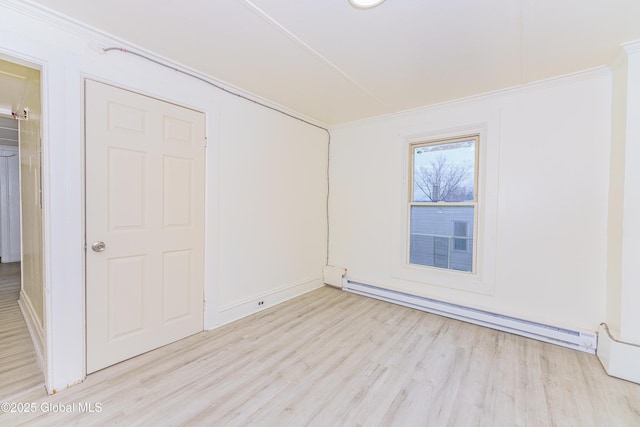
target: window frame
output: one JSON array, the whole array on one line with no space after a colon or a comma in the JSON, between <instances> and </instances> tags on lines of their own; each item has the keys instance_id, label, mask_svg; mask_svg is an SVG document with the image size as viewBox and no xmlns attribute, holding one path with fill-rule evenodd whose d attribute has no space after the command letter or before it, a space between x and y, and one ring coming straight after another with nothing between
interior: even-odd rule
<instances>
[{"instance_id":1,"label":"window frame","mask_svg":"<svg viewBox=\"0 0 640 427\"><path fill-rule=\"evenodd\" d=\"M479 191L480 163L481 137L480 133L467 134L441 138L429 139L412 142L409 145L409 173L407 181L408 185L408 198L407 211L408 217L406 234L407 238L406 255L406 264L412 267L428 269L435 269L440 271L471 275L476 275L478 270L478 247L480 247L478 240L478 220L480 205L479 201L480 199ZM410 251L411 245L411 216L412 208L416 206L445 207L466 206L473 207L473 230L471 250L472 252L472 266L471 271L465 271L447 268L410 263L411 255ZM416 148L423 147L455 143L469 141L474 141L473 197L473 201L457 202L447 202L443 201L431 202L418 202L414 201L415 158ZM469 246L467 243L467 250L456 250L454 242L453 229L449 245L449 253L454 251L463 252L469 252ZM467 230L467 238L469 233Z\"/></svg>"}]
</instances>

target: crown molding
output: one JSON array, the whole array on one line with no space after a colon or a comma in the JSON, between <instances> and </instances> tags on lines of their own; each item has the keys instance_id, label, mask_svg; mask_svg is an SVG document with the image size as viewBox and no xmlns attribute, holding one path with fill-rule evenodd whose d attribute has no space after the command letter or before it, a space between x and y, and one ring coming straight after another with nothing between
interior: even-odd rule
<instances>
[{"instance_id":1,"label":"crown molding","mask_svg":"<svg viewBox=\"0 0 640 427\"><path fill-rule=\"evenodd\" d=\"M30 0L17 1L15 0L0 0L0 6L11 10L27 17L35 19L54 26L67 32L81 37L94 40L98 37L103 37L109 40L124 43L124 41L117 38L87 24L53 10L45 6L35 3ZM126 45L133 47L130 43Z\"/></svg>"},{"instance_id":2,"label":"crown molding","mask_svg":"<svg viewBox=\"0 0 640 427\"><path fill-rule=\"evenodd\" d=\"M5 7L28 18L34 19L86 40L89 47L99 55L105 54L103 49L110 47L123 48L129 51L139 53L163 64L186 71L191 74L255 101L299 118L323 128L327 127L326 123L292 110L277 103L236 86L161 55L94 27L88 24L36 3L30 0L0 0L0 8Z\"/></svg>"},{"instance_id":3,"label":"crown molding","mask_svg":"<svg viewBox=\"0 0 640 427\"><path fill-rule=\"evenodd\" d=\"M523 93L592 79L607 76L611 73L609 67L603 65L598 67L558 76L529 83L496 90L438 103L401 111L394 113L372 117L350 122L330 126L330 130L345 128L369 122L373 122L397 118L402 118L416 114L423 113L447 107L478 101L493 99L513 94Z\"/></svg>"},{"instance_id":4,"label":"crown molding","mask_svg":"<svg viewBox=\"0 0 640 427\"><path fill-rule=\"evenodd\" d=\"M636 40L632 41L621 44L622 49L628 54L635 54L640 53L640 40Z\"/></svg>"}]
</instances>

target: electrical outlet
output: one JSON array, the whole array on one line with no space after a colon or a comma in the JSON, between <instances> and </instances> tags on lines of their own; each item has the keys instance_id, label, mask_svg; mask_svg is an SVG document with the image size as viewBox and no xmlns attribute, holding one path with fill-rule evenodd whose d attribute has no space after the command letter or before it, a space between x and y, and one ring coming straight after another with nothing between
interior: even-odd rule
<instances>
[{"instance_id":1,"label":"electrical outlet","mask_svg":"<svg viewBox=\"0 0 640 427\"><path fill-rule=\"evenodd\" d=\"M264 301L258 301L258 306L260 306L264 305Z\"/></svg>"}]
</instances>

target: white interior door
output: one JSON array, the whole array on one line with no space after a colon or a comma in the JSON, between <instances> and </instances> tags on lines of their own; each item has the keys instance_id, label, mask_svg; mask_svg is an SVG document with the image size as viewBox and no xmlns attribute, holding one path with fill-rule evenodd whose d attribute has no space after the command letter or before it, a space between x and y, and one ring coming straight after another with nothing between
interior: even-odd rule
<instances>
[{"instance_id":1,"label":"white interior door","mask_svg":"<svg viewBox=\"0 0 640 427\"><path fill-rule=\"evenodd\" d=\"M86 265L87 369L89 373L203 330L204 243L205 121L204 114L182 107L111 86L87 80L85 88L86 108Z\"/></svg>"}]
</instances>

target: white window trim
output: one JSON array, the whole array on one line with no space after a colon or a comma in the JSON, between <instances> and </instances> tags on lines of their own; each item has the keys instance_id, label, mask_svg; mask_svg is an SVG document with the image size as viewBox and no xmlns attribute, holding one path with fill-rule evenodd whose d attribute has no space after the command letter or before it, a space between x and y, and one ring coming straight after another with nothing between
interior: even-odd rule
<instances>
[{"instance_id":1,"label":"white window trim","mask_svg":"<svg viewBox=\"0 0 640 427\"><path fill-rule=\"evenodd\" d=\"M410 287L419 292L425 293L424 285L443 287L482 294L494 294L497 231L498 185L499 163L499 117L491 117L479 123L447 128L426 129L421 132L403 133L399 134L399 145L398 149L402 150L402 176L398 184L399 192L397 216L394 221L393 234L394 238L392 268L392 277L414 283ZM478 173L477 177L478 209L474 232L475 262L475 269L473 273L409 264L409 234L410 212L409 207L410 157L409 145L425 141L454 138L473 134L479 134L479 154L477 162Z\"/></svg>"}]
</instances>

